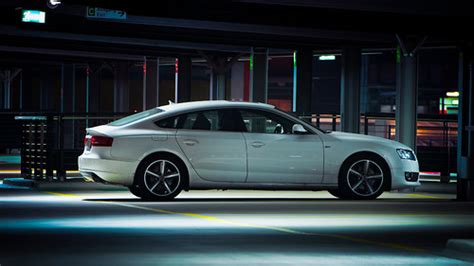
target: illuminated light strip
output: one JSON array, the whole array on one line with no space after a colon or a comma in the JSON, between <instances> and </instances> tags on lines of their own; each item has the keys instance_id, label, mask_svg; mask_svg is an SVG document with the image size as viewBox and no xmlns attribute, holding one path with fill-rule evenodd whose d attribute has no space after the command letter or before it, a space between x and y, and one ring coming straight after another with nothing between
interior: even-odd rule
<instances>
[{"instance_id":1,"label":"illuminated light strip","mask_svg":"<svg viewBox=\"0 0 474 266\"><path fill-rule=\"evenodd\" d=\"M135 205L117 202L101 201L93 201L96 203L101 203L121 206L149 211L157 213L186 216L223 224L244 227L269 230L299 235L326 237L334 238L342 240L348 240L352 242L374 245L388 247L394 249L421 253L428 252L425 249L413 247L401 244L382 242L340 235L330 234L320 234L301 231L280 227L269 226L244 223L227 220L212 216L186 212L177 212ZM52 195L73 198L81 199L83 198L77 195L54 192L45 192Z\"/></svg>"},{"instance_id":2,"label":"illuminated light strip","mask_svg":"<svg viewBox=\"0 0 474 266\"><path fill-rule=\"evenodd\" d=\"M297 60L296 55L297 57L297 51L294 51L293 56L293 92L292 111L295 112L296 112L296 107L297 89Z\"/></svg>"}]
</instances>

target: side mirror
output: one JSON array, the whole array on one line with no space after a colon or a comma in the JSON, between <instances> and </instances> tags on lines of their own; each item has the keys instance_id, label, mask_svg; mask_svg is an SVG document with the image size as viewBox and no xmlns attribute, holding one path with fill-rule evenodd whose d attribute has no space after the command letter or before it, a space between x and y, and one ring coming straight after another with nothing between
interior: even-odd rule
<instances>
[{"instance_id":1,"label":"side mirror","mask_svg":"<svg viewBox=\"0 0 474 266\"><path fill-rule=\"evenodd\" d=\"M292 134L306 134L307 132L305 128L300 124L294 124L292 128Z\"/></svg>"}]
</instances>

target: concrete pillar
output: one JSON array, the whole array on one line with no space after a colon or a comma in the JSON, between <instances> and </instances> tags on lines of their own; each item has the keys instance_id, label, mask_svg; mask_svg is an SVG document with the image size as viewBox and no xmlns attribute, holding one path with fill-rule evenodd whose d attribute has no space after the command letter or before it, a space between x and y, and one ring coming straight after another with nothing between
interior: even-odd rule
<instances>
[{"instance_id":1,"label":"concrete pillar","mask_svg":"<svg viewBox=\"0 0 474 266\"><path fill-rule=\"evenodd\" d=\"M211 99L214 100L225 100L226 98L226 85L227 81L226 77L226 73L221 71L217 71L213 70L212 75L212 86L211 91L212 89L212 95Z\"/></svg>"},{"instance_id":2,"label":"concrete pillar","mask_svg":"<svg viewBox=\"0 0 474 266\"><path fill-rule=\"evenodd\" d=\"M159 105L158 100L157 102L159 84L158 67L158 60L155 58L147 58L146 73L146 109L154 108L155 107Z\"/></svg>"},{"instance_id":3,"label":"concrete pillar","mask_svg":"<svg viewBox=\"0 0 474 266\"><path fill-rule=\"evenodd\" d=\"M458 82L460 97L459 95L458 128L458 141L457 162L458 160L457 171L458 176L457 185L457 199L465 201L474 201L474 92L472 84L473 72L473 50L472 45L461 48L461 53L460 53Z\"/></svg>"},{"instance_id":4,"label":"concrete pillar","mask_svg":"<svg viewBox=\"0 0 474 266\"><path fill-rule=\"evenodd\" d=\"M213 54L207 54L201 51L199 52L203 58L205 58L211 70L210 91L210 100L223 100L231 98L230 84L228 81L228 74L232 67L237 61L241 55L232 55L219 53Z\"/></svg>"},{"instance_id":5,"label":"concrete pillar","mask_svg":"<svg viewBox=\"0 0 474 266\"><path fill-rule=\"evenodd\" d=\"M245 81L244 74L244 63L242 62L237 62L232 66L231 71L231 97L230 95L231 100L242 101L244 100L244 86Z\"/></svg>"},{"instance_id":6,"label":"concrete pillar","mask_svg":"<svg viewBox=\"0 0 474 266\"><path fill-rule=\"evenodd\" d=\"M89 82L88 101L88 109L89 113L98 113L99 111L100 95L101 79L101 75L102 67L98 65L93 65L95 66L90 66Z\"/></svg>"},{"instance_id":7,"label":"concrete pillar","mask_svg":"<svg viewBox=\"0 0 474 266\"><path fill-rule=\"evenodd\" d=\"M311 114L312 85L312 77L313 55L313 51L310 49L301 49L296 52L296 94L292 95L296 98L292 101L297 106L293 106L293 110L299 115L307 115Z\"/></svg>"},{"instance_id":8,"label":"concrete pillar","mask_svg":"<svg viewBox=\"0 0 474 266\"><path fill-rule=\"evenodd\" d=\"M129 112L130 110L129 97L130 99L129 80L129 63L125 61L120 61L115 64L114 71L114 112Z\"/></svg>"},{"instance_id":9,"label":"concrete pillar","mask_svg":"<svg viewBox=\"0 0 474 266\"><path fill-rule=\"evenodd\" d=\"M267 103L268 83L268 49L264 48L253 48L251 56L251 67L250 65L251 77L250 101L255 102Z\"/></svg>"},{"instance_id":10,"label":"concrete pillar","mask_svg":"<svg viewBox=\"0 0 474 266\"><path fill-rule=\"evenodd\" d=\"M397 73L396 96L396 140L408 146L416 151L417 107L417 87L418 58L417 53L411 53L407 54L401 53L400 57L397 58Z\"/></svg>"},{"instance_id":11,"label":"concrete pillar","mask_svg":"<svg viewBox=\"0 0 474 266\"><path fill-rule=\"evenodd\" d=\"M192 69L192 65L191 58L189 57L180 57L178 60L178 71L177 90L178 88L177 95L177 102L186 102L191 100L191 91Z\"/></svg>"},{"instance_id":12,"label":"concrete pillar","mask_svg":"<svg viewBox=\"0 0 474 266\"><path fill-rule=\"evenodd\" d=\"M341 115L341 131L355 133L359 133L360 117L360 87L361 65L361 52L360 48L351 47L342 49L341 74Z\"/></svg>"},{"instance_id":13,"label":"concrete pillar","mask_svg":"<svg viewBox=\"0 0 474 266\"><path fill-rule=\"evenodd\" d=\"M417 111L418 70L418 55L417 51L421 48L428 36L410 35L396 35L400 46L397 49L397 58L396 103L396 140L410 147L416 152Z\"/></svg>"}]
</instances>

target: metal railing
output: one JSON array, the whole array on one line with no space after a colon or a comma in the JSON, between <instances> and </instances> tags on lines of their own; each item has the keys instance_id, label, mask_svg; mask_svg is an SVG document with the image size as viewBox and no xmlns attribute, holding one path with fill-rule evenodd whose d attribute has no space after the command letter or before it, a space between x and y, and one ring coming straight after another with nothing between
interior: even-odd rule
<instances>
[{"instance_id":1,"label":"metal railing","mask_svg":"<svg viewBox=\"0 0 474 266\"><path fill-rule=\"evenodd\" d=\"M23 177L38 180L46 179L51 180L55 179L62 180L66 179L66 170L77 170L77 157L82 153L83 147L83 140L86 133L86 128L108 123L114 120L129 114L120 113L106 114L78 114L80 113L70 114L65 113L57 114L42 114L24 113L15 117L16 120L21 122L21 173Z\"/></svg>"}]
</instances>

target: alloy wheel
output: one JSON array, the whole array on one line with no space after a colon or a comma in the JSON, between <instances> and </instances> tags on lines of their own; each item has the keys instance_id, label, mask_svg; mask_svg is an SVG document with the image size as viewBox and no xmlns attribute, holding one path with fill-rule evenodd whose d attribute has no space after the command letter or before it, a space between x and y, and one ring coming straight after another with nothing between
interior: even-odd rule
<instances>
[{"instance_id":1,"label":"alloy wheel","mask_svg":"<svg viewBox=\"0 0 474 266\"><path fill-rule=\"evenodd\" d=\"M381 189L383 184L384 178L383 172L380 166L374 161L365 159L357 161L349 167L347 174L347 183L352 192L360 196L367 197L371 196L377 193Z\"/></svg>"},{"instance_id":2,"label":"alloy wheel","mask_svg":"<svg viewBox=\"0 0 474 266\"><path fill-rule=\"evenodd\" d=\"M156 160L148 165L144 173L144 182L145 186L149 192L155 195L160 197L164 197L169 195L173 193L179 188L181 180L181 176L180 172L178 168L175 164L170 161L166 160Z\"/></svg>"}]
</instances>

